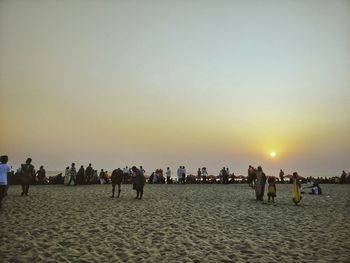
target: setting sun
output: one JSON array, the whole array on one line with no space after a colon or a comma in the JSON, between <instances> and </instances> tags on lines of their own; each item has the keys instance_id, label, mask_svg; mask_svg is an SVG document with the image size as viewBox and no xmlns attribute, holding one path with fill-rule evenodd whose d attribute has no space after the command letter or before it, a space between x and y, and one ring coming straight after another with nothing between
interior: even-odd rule
<instances>
[{"instance_id":1,"label":"setting sun","mask_svg":"<svg viewBox=\"0 0 350 263\"><path fill-rule=\"evenodd\" d=\"M270 155L272 158L276 157L276 152L271 152Z\"/></svg>"}]
</instances>

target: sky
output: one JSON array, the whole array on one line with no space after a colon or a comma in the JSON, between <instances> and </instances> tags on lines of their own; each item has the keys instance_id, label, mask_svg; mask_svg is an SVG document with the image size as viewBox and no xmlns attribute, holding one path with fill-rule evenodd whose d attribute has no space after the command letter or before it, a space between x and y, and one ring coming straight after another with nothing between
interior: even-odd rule
<instances>
[{"instance_id":1,"label":"sky","mask_svg":"<svg viewBox=\"0 0 350 263\"><path fill-rule=\"evenodd\" d=\"M1 114L0 153L9 155L10 162L15 168L30 155L35 166L44 165L47 170L62 170L72 162L85 165L91 162L96 169L112 169L129 165L143 165L147 171L170 166L174 171L180 165L185 165L190 173L205 165L210 174L216 174L223 165L238 174L246 174L248 165L261 165L268 175L276 175L281 167L287 174L296 171L305 176L339 175L342 170L350 170L350 1L204 1L158 0L146 1L14 1L0 1L0 110ZM270 156L271 152L277 153L275 159Z\"/></svg>"}]
</instances>

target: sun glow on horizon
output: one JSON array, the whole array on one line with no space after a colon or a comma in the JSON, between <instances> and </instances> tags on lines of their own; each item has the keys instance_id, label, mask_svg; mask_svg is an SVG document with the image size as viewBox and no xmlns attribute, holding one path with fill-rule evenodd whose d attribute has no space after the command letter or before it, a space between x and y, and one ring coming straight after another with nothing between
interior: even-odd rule
<instances>
[{"instance_id":1,"label":"sun glow on horizon","mask_svg":"<svg viewBox=\"0 0 350 263\"><path fill-rule=\"evenodd\" d=\"M271 157L274 158L277 156L276 153L277 152L272 151L270 154Z\"/></svg>"}]
</instances>

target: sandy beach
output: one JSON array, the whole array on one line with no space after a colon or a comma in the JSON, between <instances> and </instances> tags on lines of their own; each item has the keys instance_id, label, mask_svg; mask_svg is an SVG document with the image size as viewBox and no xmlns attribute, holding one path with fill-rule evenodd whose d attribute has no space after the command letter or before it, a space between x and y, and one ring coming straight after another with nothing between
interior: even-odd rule
<instances>
[{"instance_id":1,"label":"sandy beach","mask_svg":"<svg viewBox=\"0 0 350 263\"><path fill-rule=\"evenodd\" d=\"M301 206L296 208L291 202L291 185L277 185L277 196L275 204L261 204L254 201L254 192L245 185L145 185L144 200L134 200L135 194L130 185L122 185L121 198L110 199L111 185L96 185L71 187L50 185L46 186L31 186L28 198L20 196L20 186L10 186L0 214L0 254L1 262L349 262L350 254L350 189L348 185L322 185L324 195L320 196L304 195Z\"/></svg>"}]
</instances>

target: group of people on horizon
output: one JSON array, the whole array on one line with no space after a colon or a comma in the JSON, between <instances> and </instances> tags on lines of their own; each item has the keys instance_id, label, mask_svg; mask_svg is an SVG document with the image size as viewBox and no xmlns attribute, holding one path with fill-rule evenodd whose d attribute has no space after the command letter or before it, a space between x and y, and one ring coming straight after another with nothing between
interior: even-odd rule
<instances>
[{"instance_id":1,"label":"group of people on horizon","mask_svg":"<svg viewBox=\"0 0 350 263\"><path fill-rule=\"evenodd\" d=\"M133 187L137 193L137 198L142 198L143 194L143 187L146 181L145 170L141 165L138 169L136 166L114 169L110 177L107 171L101 169L100 174L92 167L91 162L86 169L82 164L77 172L74 163L73 163L65 169L65 175L59 174L56 176L47 178L43 164L36 172L31 158L27 158L25 162L14 172L8 162L8 155L1 156L0 173L0 207L4 197L6 196L9 182L21 183L21 196L28 196L30 185L35 183L40 184L54 183L67 185L102 184L112 183L112 198L115 194L115 187L118 186L117 198L120 196L121 188L121 183L132 183ZM267 191L268 201L275 202L276 192L276 182L285 183L286 178L290 178L290 183L292 183L293 201L296 204L300 203L301 195L305 189L310 188L311 190L310 194L319 195L323 193L319 183L350 183L350 174L343 171L340 177L324 178L316 178L310 177L306 178L300 177L295 171L292 176L285 176L284 171L281 169L278 177L268 176L264 173L261 166L255 167L249 165L246 181L250 187L254 189L257 201L263 201L266 182L268 183ZM192 183L208 183L211 176L209 176L206 167L198 168L197 175L187 175L185 166L180 166L177 170L177 181L175 181L171 178L172 173L168 166L165 172L166 179L164 176L163 170L159 168L154 171L148 179L148 182L152 184L172 184L176 182L179 184ZM218 176L210 181L218 182L223 184L234 183L235 177L234 173L230 174L229 168L223 167L220 171ZM306 183L308 184L301 189L301 183ZM244 177L240 176L241 182L245 181Z\"/></svg>"}]
</instances>

